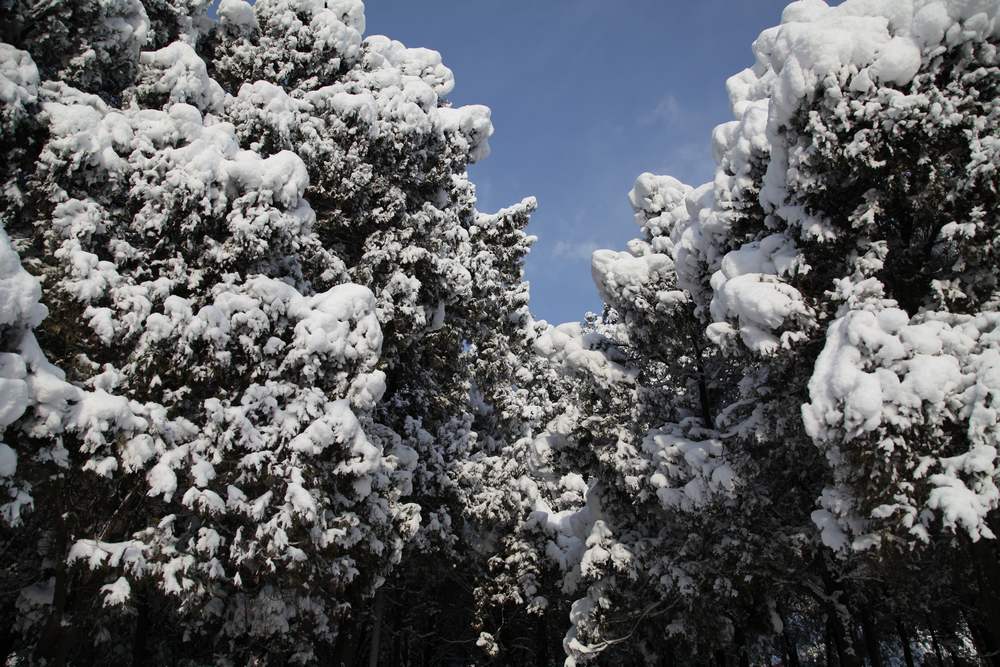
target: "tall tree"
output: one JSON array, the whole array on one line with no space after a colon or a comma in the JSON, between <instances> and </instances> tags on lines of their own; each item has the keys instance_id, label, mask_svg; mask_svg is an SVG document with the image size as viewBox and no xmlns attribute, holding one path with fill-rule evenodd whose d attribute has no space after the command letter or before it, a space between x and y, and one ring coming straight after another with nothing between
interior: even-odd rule
<instances>
[{"instance_id":1,"label":"tall tree","mask_svg":"<svg viewBox=\"0 0 1000 667\"><path fill-rule=\"evenodd\" d=\"M644 234L623 253L597 251L592 266L607 312L587 331L568 325L552 330L541 352L580 379L571 394L582 415L568 411L552 459L558 471L574 471L587 480L588 500L567 513L545 508L530 521L549 536L549 556L566 572L565 591L585 595L574 604L565 647L572 661L587 661L606 650L709 664L745 663L755 656L796 655L795 636L820 643L838 664L880 664L887 634L959 634L974 642L983 660L995 659L997 459L995 413L997 144L996 3L917 2L891 6L849 1L832 8L821 2L796 2L753 44L757 64L728 81L735 120L718 127L712 135L717 166L714 180L694 190L666 177L643 175L630 196ZM939 581L926 581L926 568L948 573Z\"/></svg>"},{"instance_id":2,"label":"tall tree","mask_svg":"<svg viewBox=\"0 0 1000 667\"><path fill-rule=\"evenodd\" d=\"M17 257L43 284L41 299L51 314L42 321L39 308L11 314L8 347L16 350L34 331L53 368L41 357L10 370L17 382L45 368L60 381L43 399L11 412L4 453L11 490L32 490L35 524L11 527L11 539L38 544L37 587L21 574L4 604L21 618L13 649L56 660L157 663L183 659L281 662L351 661L360 640L356 618L402 557L408 539L457 541L457 528L439 529L460 513L453 473L477 441L472 425L483 404L475 382L502 397L512 373L474 362L474 350L515 348L526 297L519 266L532 240L523 233L533 201L492 216L479 215L465 167L488 153L489 110L480 106L453 108L446 100L454 79L435 52L364 34L362 3L262 0L255 5L227 0L210 22L205 3L4 3L3 110L5 156L23 168L5 171L4 224L10 233L11 302L37 303L38 283L17 267ZM8 506L11 525L33 505L30 499ZM492 327L503 316L512 326Z\"/></svg>"}]
</instances>

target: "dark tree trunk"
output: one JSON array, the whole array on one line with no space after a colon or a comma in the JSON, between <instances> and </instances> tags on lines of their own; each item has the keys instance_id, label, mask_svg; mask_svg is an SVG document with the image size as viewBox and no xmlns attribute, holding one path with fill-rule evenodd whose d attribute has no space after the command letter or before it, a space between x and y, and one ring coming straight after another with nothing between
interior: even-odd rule
<instances>
[{"instance_id":1,"label":"dark tree trunk","mask_svg":"<svg viewBox=\"0 0 1000 667\"><path fill-rule=\"evenodd\" d=\"M952 667L965 667L965 661L957 648L959 644L956 640L955 642L951 643L949 647L949 651Z\"/></svg>"},{"instance_id":2,"label":"dark tree trunk","mask_svg":"<svg viewBox=\"0 0 1000 667\"><path fill-rule=\"evenodd\" d=\"M697 368L697 381L699 393L699 400L702 413L702 418L703 422L707 428L715 428L713 411L706 380L707 375L704 368L703 357L703 353L698 343L698 339L700 332L691 331L690 337L695 354L693 355Z\"/></svg>"},{"instance_id":3,"label":"dark tree trunk","mask_svg":"<svg viewBox=\"0 0 1000 667\"><path fill-rule=\"evenodd\" d=\"M548 637L546 618L543 614L538 620L536 627L536 634L535 661L536 667L548 667L549 664Z\"/></svg>"},{"instance_id":4,"label":"dark tree trunk","mask_svg":"<svg viewBox=\"0 0 1000 667\"><path fill-rule=\"evenodd\" d=\"M385 601L384 592L381 588L376 592L374 606L374 615L371 633L369 651L369 658L368 663L369 667L378 667L379 663L380 649L380 644Z\"/></svg>"},{"instance_id":5,"label":"dark tree trunk","mask_svg":"<svg viewBox=\"0 0 1000 667\"><path fill-rule=\"evenodd\" d=\"M880 647L881 642L876 624L869 608L863 607L861 613L861 618L864 637L864 643L871 667L882 667L882 663Z\"/></svg>"},{"instance_id":6,"label":"dark tree trunk","mask_svg":"<svg viewBox=\"0 0 1000 667\"><path fill-rule=\"evenodd\" d=\"M356 624L353 619L345 619L341 621L339 629L332 653L332 667L355 667L356 641Z\"/></svg>"},{"instance_id":7,"label":"dark tree trunk","mask_svg":"<svg viewBox=\"0 0 1000 667\"><path fill-rule=\"evenodd\" d=\"M788 667L801 667L796 643L789 630L784 618L782 618L782 642L785 655L785 661Z\"/></svg>"},{"instance_id":8,"label":"dark tree trunk","mask_svg":"<svg viewBox=\"0 0 1000 667\"><path fill-rule=\"evenodd\" d=\"M896 622L897 633L898 633L903 650L906 667L915 667L914 660L911 647L911 643L909 634L901 621L898 618Z\"/></svg>"},{"instance_id":9,"label":"dark tree trunk","mask_svg":"<svg viewBox=\"0 0 1000 667\"><path fill-rule=\"evenodd\" d=\"M830 621L828 619L826 624L825 639L825 654L827 667L836 667L835 656L835 642Z\"/></svg>"},{"instance_id":10,"label":"dark tree trunk","mask_svg":"<svg viewBox=\"0 0 1000 667\"><path fill-rule=\"evenodd\" d=\"M928 626L931 636L933 649L938 662L939 667L945 667L944 659L937 633L935 625L928 616Z\"/></svg>"},{"instance_id":11,"label":"dark tree trunk","mask_svg":"<svg viewBox=\"0 0 1000 667\"><path fill-rule=\"evenodd\" d=\"M853 645L853 638L845 625L841 621L838 615L836 607L832 607L828 615L828 632L833 636L837 659L837 664L841 667L863 667L863 661L858 655Z\"/></svg>"},{"instance_id":12,"label":"dark tree trunk","mask_svg":"<svg viewBox=\"0 0 1000 667\"><path fill-rule=\"evenodd\" d=\"M827 597L827 613L828 633L833 635L839 667L863 667L863 661L856 650L849 611L844 601L846 596L842 583L830 572L825 561L820 559L820 569ZM840 618L843 611L844 619Z\"/></svg>"},{"instance_id":13,"label":"dark tree trunk","mask_svg":"<svg viewBox=\"0 0 1000 667\"><path fill-rule=\"evenodd\" d=\"M736 643L737 657L737 661L738 667L750 667L749 651L748 648L745 635L741 627L737 627L734 638Z\"/></svg>"},{"instance_id":14,"label":"dark tree trunk","mask_svg":"<svg viewBox=\"0 0 1000 667\"><path fill-rule=\"evenodd\" d=\"M674 645L673 641L667 641L665 655L663 662L665 667L677 667L677 664Z\"/></svg>"},{"instance_id":15,"label":"dark tree trunk","mask_svg":"<svg viewBox=\"0 0 1000 667\"><path fill-rule=\"evenodd\" d=\"M993 541L982 539L970 545L977 586L974 604L978 612L975 619L970 620L969 624L982 659L992 667L1000 667L1000 560L1000 556Z\"/></svg>"},{"instance_id":16,"label":"dark tree trunk","mask_svg":"<svg viewBox=\"0 0 1000 667\"><path fill-rule=\"evenodd\" d=\"M422 651L421 652L421 663L422 667L432 667L433 649L431 637L436 637L434 630L435 624L430 613L424 617L424 632L422 633L425 637L420 639Z\"/></svg>"},{"instance_id":17,"label":"dark tree trunk","mask_svg":"<svg viewBox=\"0 0 1000 667\"><path fill-rule=\"evenodd\" d=\"M52 553L55 560L53 605L36 647L36 658L44 660L48 667L64 667L69 653L69 629L63 624L69 585L66 559L68 536L63 513L57 509L55 520L55 535Z\"/></svg>"},{"instance_id":18,"label":"dark tree trunk","mask_svg":"<svg viewBox=\"0 0 1000 667\"><path fill-rule=\"evenodd\" d=\"M392 664L402 666L408 663L403 659L402 628L402 606L398 601L393 602L392 625L392 639L393 643L392 654Z\"/></svg>"},{"instance_id":19,"label":"dark tree trunk","mask_svg":"<svg viewBox=\"0 0 1000 667\"><path fill-rule=\"evenodd\" d=\"M136 619L133 634L131 663L133 667L142 667L150 663L147 658L147 640L150 631L149 624L149 607L147 598L144 591L137 591Z\"/></svg>"},{"instance_id":20,"label":"dark tree trunk","mask_svg":"<svg viewBox=\"0 0 1000 667\"><path fill-rule=\"evenodd\" d=\"M0 650L0 664L6 664L6 660L14 650L15 642L15 634L12 628L12 623L5 622L9 619L15 618L17 614L12 601L5 605L3 612L0 616ZM12 598L7 599L12 600Z\"/></svg>"}]
</instances>

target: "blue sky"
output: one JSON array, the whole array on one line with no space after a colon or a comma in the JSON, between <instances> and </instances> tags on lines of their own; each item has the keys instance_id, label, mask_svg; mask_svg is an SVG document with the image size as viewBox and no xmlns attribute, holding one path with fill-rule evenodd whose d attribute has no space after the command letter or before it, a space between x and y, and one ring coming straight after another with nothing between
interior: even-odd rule
<instances>
[{"instance_id":1,"label":"blue sky","mask_svg":"<svg viewBox=\"0 0 1000 667\"><path fill-rule=\"evenodd\" d=\"M496 132L491 140L492 155L469 171L478 188L479 209L489 213L534 194L540 203L528 230L539 238L526 264L534 316L554 323L581 319L588 310L600 311L601 305L590 276L590 253L597 248L624 249L625 243L638 234L626 196L637 176L644 171L671 175L694 186L711 178L713 169L710 147L711 128L731 118L724 80L752 64L751 43L762 30L778 23L787 0L388 0L366 0L367 34L385 34L408 45L436 49L455 74L457 85L450 98L454 104L485 104L491 108Z\"/></svg>"},{"instance_id":2,"label":"blue sky","mask_svg":"<svg viewBox=\"0 0 1000 667\"><path fill-rule=\"evenodd\" d=\"M455 73L457 85L450 98L454 104L485 104L491 108L496 132L491 139L492 155L470 170L478 189L480 211L492 211L534 194L540 203L529 229L539 239L526 265L535 317L555 323L579 319L588 311L601 309L590 275L590 252L598 247L621 249L637 232L626 196L636 177L644 171L669 174L694 185L712 178L711 128L731 118L724 81L752 63L751 43L762 29L777 24L786 0L464 0L366 0L367 34L385 34L408 45L436 49Z\"/></svg>"}]
</instances>

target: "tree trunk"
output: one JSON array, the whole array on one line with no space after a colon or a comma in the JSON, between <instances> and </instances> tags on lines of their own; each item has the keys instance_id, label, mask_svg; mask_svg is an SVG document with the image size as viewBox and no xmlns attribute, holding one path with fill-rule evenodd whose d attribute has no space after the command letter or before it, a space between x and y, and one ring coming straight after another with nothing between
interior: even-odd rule
<instances>
[{"instance_id":1,"label":"tree trunk","mask_svg":"<svg viewBox=\"0 0 1000 667\"><path fill-rule=\"evenodd\" d=\"M433 655L433 647L432 642L438 638L435 632L435 625L432 614L426 614L424 618L424 637L420 638L421 646L421 663L422 667L431 667Z\"/></svg>"},{"instance_id":2,"label":"tree trunk","mask_svg":"<svg viewBox=\"0 0 1000 667\"><path fill-rule=\"evenodd\" d=\"M149 606L145 591L136 591L136 617L132 645L132 656L131 661L132 667L141 667L148 664L146 653L147 653L147 640L149 633Z\"/></svg>"},{"instance_id":3,"label":"tree trunk","mask_svg":"<svg viewBox=\"0 0 1000 667\"><path fill-rule=\"evenodd\" d=\"M706 374L702 357L703 353L698 343L699 332L690 331L690 338L695 353L693 357L696 363L697 369L697 381L699 393L699 400L702 413L702 419L705 426L711 429L715 427L714 420L714 416L708 390L706 380Z\"/></svg>"},{"instance_id":4,"label":"tree trunk","mask_svg":"<svg viewBox=\"0 0 1000 667\"><path fill-rule=\"evenodd\" d=\"M988 633L982 625L977 623L975 619L963 614L973 640L973 643L980 658L983 664L993 667L997 664L997 656L995 651L991 650L991 645Z\"/></svg>"},{"instance_id":5,"label":"tree trunk","mask_svg":"<svg viewBox=\"0 0 1000 667\"><path fill-rule=\"evenodd\" d=\"M785 655L785 661L788 667L800 667L800 663L798 654L797 645L788 629L787 622L782 618L783 629L782 630L782 642Z\"/></svg>"},{"instance_id":6,"label":"tree trunk","mask_svg":"<svg viewBox=\"0 0 1000 667\"><path fill-rule=\"evenodd\" d=\"M834 657L835 653L835 645L831 625L828 618L826 625L825 637L824 639L826 663L826 667L835 667L835 661Z\"/></svg>"},{"instance_id":7,"label":"tree trunk","mask_svg":"<svg viewBox=\"0 0 1000 667\"><path fill-rule=\"evenodd\" d=\"M738 667L750 667L749 653L746 642L745 635L741 627L737 626L734 639L735 639L737 654L737 663Z\"/></svg>"},{"instance_id":8,"label":"tree trunk","mask_svg":"<svg viewBox=\"0 0 1000 667\"><path fill-rule=\"evenodd\" d=\"M368 666L371 667L378 667L379 662L380 648L381 630L385 601L383 589L379 588L376 592L375 597L373 626L371 631Z\"/></svg>"},{"instance_id":9,"label":"tree trunk","mask_svg":"<svg viewBox=\"0 0 1000 667\"><path fill-rule=\"evenodd\" d=\"M871 667L882 667L882 662L880 648L881 643L876 625L869 608L866 606L861 609L861 618L864 637L864 643Z\"/></svg>"},{"instance_id":10,"label":"tree trunk","mask_svg":"<svg viewBox=\"0 0 1000 667\"><path fill-rule=\"evenodd\" d=\"M906 667L915 667L914 659L912 652L910 639L909 635L901 621L897 618L896 622L896 626L904 654L904 659Z\"/></svg>"},{"instance_id":11,"label":"tree trunk","mask_svg":"<svg viewBox=\"0 0 1000 667\"><path fill-rule=\"evenodd\" d=\"M391 633L393 645L392 650L392 660L391 664L402 666L406 664L403 657L402 628L402 606L396 599L393 604L392 623L392 633Z\"/></svg>"},{"instance_id":12,"label":"tree trunk","mask_svg":"<svg viewBox=\"0 0 1000 667\"><path fill-rule=\"evenodd\" d=\"M978 589L975 596L975 605L977 609L977 618L969 622L970 630L973 630L981 657L987 664L995 667L1000 666L1000 565L996 546L991 540L980 540L970 545L974 570Z\"/></svg>"},{"instance_id":13,"label":"tree trunk","mask_svg":"<svg viewBox=\"0 0 1000 667\"><path fill-rule=\"evenodd\" d=\"M839 667L863 667L863 661L859 656L855 647L850 614L844 601L846 594L840 581L830 572L824 559L820 558L819 563L827 599L827 608L828 630L833 636L837 654Z\"/></svg>"},{"instance_id":14,"label":"tree trunk","mask_svg":"<svg viewBox=\"0 0 1000 667\"><path fill-rule=\"evenodd\" d=\"M935 627L929 616L928 618L928 626L931 636L933 649L938 662L939 667L944 667L945 664L943 654L940 645Z\"/></svg>"},{"instance_id":15,"label":"tree trunk","mask_svg":"<svg viewBox=\"0 0 1000 667\"><path fill-rule=\"evenodd\" d=\"M345 619L341 621L332 654L332 659L333 667L354 667L355 663L356 643L355 639L356 623L351 619Z\"/></svg>"},{"instance_id":16,"label":"tree trunk","mask_svg":"<svg viewBox=\"0 0 1000 667\"><path fill-rule=\"evenodd\" d=\"M64 615L68 594L68 576L66 560L68 536L64 516L58 509L55 519L55 535L52 553L55 561L54 590L52 608L35 650L36 658L43 661L50 667L64 667L69 651L69 639L68 630L63 623Z\"/></svg>"},{"instance_id":17,"label":"tree trunk","mask_svg":"<svg viewBox=\"0 0 1000 667\"><path fill-rule=\"evenodd\" d=\"M828 631L833 637L839 667L863 667L863 661L858 655L853 645L853 638L844 624L840 620L835 604L831 609L828 615Z\"/></svg>"},{"instance_id":18,"label":"tree trunk","mask_svg":"<svg viewBox=\"0 0 1000 667\"><path fill-rule=\"evenodd\" d=\"M546 617L543 614L538 620L536 628L536 636L535 661L536 667L548 667L549 663L548 640Z\"/></svg>"},{"instance_id":19,"label":"tree trunk","mask_svg":"<svg viewBox=\"0 0 1000 667\"><path fill-rule=\"evenodd\" d=\"M14 650L15 642L15 633L13 632L12 623L0 622L0 664L6 664L6 660ZM17 613L13 602L13 598L7 598L8 602L4 607L3 612L0 616L0 619L12 619L16 617Z\"/></svg>"}]
</instances>

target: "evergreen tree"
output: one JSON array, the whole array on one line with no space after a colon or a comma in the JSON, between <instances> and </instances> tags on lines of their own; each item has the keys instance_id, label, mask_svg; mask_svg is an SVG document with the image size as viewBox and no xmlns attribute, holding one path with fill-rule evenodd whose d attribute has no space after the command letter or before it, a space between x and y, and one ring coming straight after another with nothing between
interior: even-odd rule
<instances>
[{"instance_id":1,"label":"evergreen tree","mask_svg":"<svg viewBox=\"0 0 1000 667\"><path fill-rule=\"evenodd\" d=\"M588 661L607 650L684 663L741 664L781 654L793 665L818 642L836 664L880 664L890 633L913 662L909 644L917 635L973 641L982 660L994 661L996 578L996 443L994 374L996 289L996 4L918 2L899 9L848 1L834 8L819 2L795 2L784 11L782 25L764 32L754 44L756 65L728 81L735 120L714 130L715 180L693 190L669 178L643 174L630 196L644 234L623 253L598 250L593 259L595 282L607 307L588 331L568 324L553 330L541 352L575 377L572 399L551 457L556 471L574 471L587 480L588 498L564 513L547 508L527 522L548 535L548 557L564 571L563 590L576 596L565 646L571 661ZM941 573L941 580L926 582L928 568Z\"/></svg>"},{"instance_id":2,"label":"evergreen tree","mask_svg":"<svg viewBox=\"0 0 1000 667\"><path fill-rule=\"evenodd\" d=\"M479 215L465 167L486 155L492 127L485 106L454 108L445 100L454 80L437 53L377 37L365 39L361 2L222 2L217 23L207 20L205 3L16 3L4 5L3 88L4 151L10 165L2 213L8 232L5 296L5 345L26 360L9 364L13 383L42 373L55 378L42 398L23 397L5 413L4 478L14 500L4 507L11 539L30 546L23 562L11 567L5 615L18 615L16 651L56 661L158 663L172 661L350 662L360 640L356 620L416 537L418 551L436 552L464 537L450 518L462 513L455 478L477 444L473 423L483 404L474 383L501 397L511 372L475 362L479 348L502 352L525 316L520 264L532 240L521 232L534 205L530 200L494 216Z\"/></svg>"}]
</instances>

